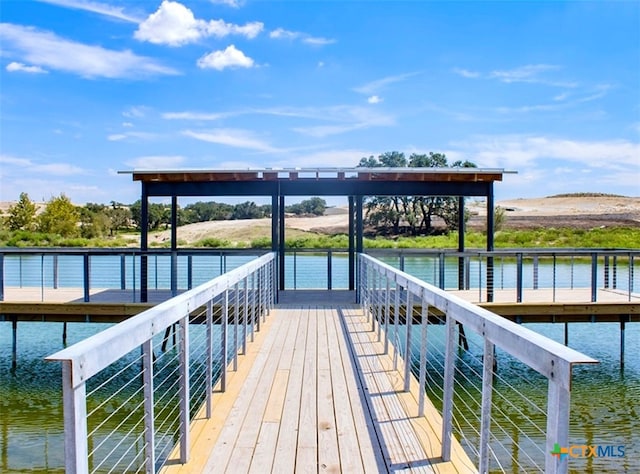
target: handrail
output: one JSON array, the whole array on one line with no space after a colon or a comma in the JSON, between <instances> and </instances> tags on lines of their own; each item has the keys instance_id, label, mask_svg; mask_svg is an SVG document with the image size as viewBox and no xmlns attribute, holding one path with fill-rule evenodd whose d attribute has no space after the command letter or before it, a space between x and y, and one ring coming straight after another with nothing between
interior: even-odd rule
<instances>
[{"instance_id":1,"label":"handrail","mask_svg":"<svg viewBox=\"0 0 640 474\"><path fill-rule=\"evenodd\" d=\"M422 305L422 323L426 324L427 307L435 307L446 315L446 336L443 411L443 430L442 459L450 460L453 404L453 380L455 365L455 328L457 323L473 331L484 340L483 380L480 452L480 472L488 472L489 456L489 434L491 415L492 370L494 348L497 347L507 352L547 378L549 383L548 391L546 457L545 471L549 473L567 472L567 460L550 455L555 443L568 446L569 407L572 365L598 363L594 359L558 343L436 287L398 270L368 255L360 254L360 281L359 292L364 311L373 317L372 324L388 324L389 315L388 311L389 295L381 296L375 293L388 293L391 286L395 287L396 315L397 320L400 287L407 293L406 306L407 324L411 325L412 314L409 309L413 298ZM405 356L405 374L408 375L411 357ZM426 369L421 359L419 380L424 380L423 373ZM386 316L382 315L378 306L386 307ZM424 398L424 386L419 395ZM407 340L411 333L407 329ZM405 347L410 347L408 339ZM422 400L419 406L425 406ZM386 338L385 347L389 344Z\"/></svg>"},{"instance_id":2,"label":"handrail","mask_svg":"<svg viewBox=\"0 0 640 474\"><path fill-rule=\"evenodd\" d=\"M471 249L460 252L449 249L370 249L364 251L443 289L478 289L478 301L492 301L494 290L513 289L513 302L522 302L528 289L553 289L552 301L556 301L556 290L582 288L590 291L592 302L598 301L600 289L614 290L631 301L640 287L640 249L538 249L534 248L487 250ZM46 290L64 287L82 289L85 303L91 301L95 290L121 290L120 298L134 302L143 300L141 278L145 277L148 290L169 290L175 295L244 262L243 258L264 255L267 251L263 249L153 249L146 251L131 248L105 249L0 248L0 301L4 301L8 289L27 287L40 288L42 301L46 300ZM285 250L286 262L284 269L287 289L306 288L322 286L326 289L345 289L351 286L348 261L348 249L296 249ZM427 258L428 265L411 265L418 258ZM309 279L309 269L314 277ZM143 263L147 271L142 273Z\"/></svg>"},{"instance_id":3,"label":"handrail","mask_svg":"<svg viewBox=\"0 0 640 474\"><path fill-rule=\"evenodd\" d=\"M63 365L63 390L66 473L83 473L89 471L87 440L87 380L134 350L141 347L143 351L143 362L145 422L145 462L147 472L155 472L154 438L153 339L176 324L180 325L179 363L180 367L180 442L182 463L188 458L189 397L189 317L196 309L206 306L207 339L211 340L210 328L213 323L213 303L218 297L222 305L220 320L223 330L221 357L222 384L227 363L227 351L226 328L230 304L229 291L235 292L236 325L238 318L240 286L242 287L245 322L248 314L248 306L253 303L252 314L257 317L258 329L260 319L271 307L275 298L275 254L269 253L227 273L158 305L106 330L47 357L47 361L61 361ZM209 347L206 397L209 405L211 390L211 347ZM249 278L254 281L249 291Z\"/></svg>"}]
</instances>

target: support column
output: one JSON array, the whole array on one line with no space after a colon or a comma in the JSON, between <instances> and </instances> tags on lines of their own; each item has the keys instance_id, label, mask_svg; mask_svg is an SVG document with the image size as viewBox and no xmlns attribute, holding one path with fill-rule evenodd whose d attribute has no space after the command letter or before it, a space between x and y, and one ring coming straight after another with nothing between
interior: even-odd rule
<instances>
[{"instance_id":1,"label":"support column","mask_svg":"<svg viewBox=\"0 0 640 474\"><path fill-rule=\"evenodd\" d=\"M148 258L146 254L148 250L148 234L149 222L148 199L148 194L145 182L142 182L141 205L141 214L140 218L141 232L141 240L140 244L141 254L140 277L140 302L148 302Z\"/></svg>"},{"instance_id":2,"label":"support column","mask_svg":"<svg viewBox=\"0 0 640 474\"><path fill-rule=\"evenodd\" d=\"M285 290L285 214L285 200L284 196L280 195L279 198L279 239L278 237L279 244L278 248L279 264L279 290Z\"/></svg>"},{"instance_id":3,"label":"support column","mask_svg":"<svg viewBox=\"0 0 640 474\"><path fill-rule=\"evenodd\" d=\"M458 198L458 252L463 253L465 250L465 199L463 195ZM465 290L465 276L464 257L460 256L458 259L458 290Z\"/></svg>"},{"instance_id":4,"label":"support column","mask_svg":"<svg viewBox=\"0 0 640 474\"><path fill-rule=\"evenodd\" d=\"M356 253L363 253L363 196L359 194L356 198L356 204L355 208L356 214Z\"/></svg>"},{"instance_id":5,"label":"support column","mask_svg":"<svg viewBox=\"0 0 640 474\"><path fill-rule=\"evenodd\" d=\"M177 287L177 231L178 224L177 213L177 196L171 196L171 220L170 224L171 228L171 273L170 278L171 292L172 296L176 296L178 288Z\"/></svg>"},{"instance_id":6,"label":"support column","mask_svg":"<svg viewBox=\"0 0 640 474\"><path fill-rule=\"evenodd\" d=\"M280 209L279 192L274 192L271 197L271 251L275 253L279 256L280 242L280 233L279 229L280 215ZM283 268L278 257L275 263L275 269L276 275L279 275ZM278 294L276 290L275 298L278 302ZM277 289L280 286L276 286Z\"/></svg>"},{"instance_id":7,"label":"support column","mask_svg":"<svg viewBox=\"0 0 640 474\"><path fill-rule=\"evenodd\" d=\"M355 286L355 251L354 232L355 228L354 221L354 209L355 205L353 196L348 196L349 210L348 244L349 250L348 249L349 254L349 282L348 286L349 290L354 290Z\"/></svg>"},{"instance_id":8,"label":"support column","mask_svg":"<svg viewBox=\"0 0 640 474\"><path fill-rule=\"evenodd\" d=\"M494 206L493 183L488 183L487 196L487 221L486 225L487 229L486 243L487 247L486 248L488 252L494 251ZM492 256L487 256L487 302L492 302L494 295L494 264Z\"/></svg>"}]
</instances>

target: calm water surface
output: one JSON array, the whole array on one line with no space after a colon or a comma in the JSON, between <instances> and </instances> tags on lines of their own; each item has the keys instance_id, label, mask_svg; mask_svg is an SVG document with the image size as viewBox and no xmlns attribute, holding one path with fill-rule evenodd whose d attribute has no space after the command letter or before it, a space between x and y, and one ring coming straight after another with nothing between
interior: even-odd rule
<instances>
[{"instance_id":1,"label":"calm water surface","mask_svg":"<svg viewBox=\"0 0 640 474\"><path fill-rule=\"evenodd\" d=\"M0 350L3 356L0 360L0 472L48 472L55 473L64 471L61 387L61 369L59 363L45 362L42 358L62 348L62 323L20 323L18 331L18 368L13 373L9 355L11 348L11 323L0 323ZM627 324L627 352L625 369L621 372L619 364L619 337L618 324L574 324L570 326L570 345L575 348L600 360L600 365L579 367L574 370L574 381L572 393L571 444L625 445L625 458L571 459L569 465L572 472L640 472L640 363L640 324ZM77 324L69 324L68 341L74 343L108 327L104 324ZM537 324L530 327L559 341L563 340L563 325ZM546 395L546 382L518 387L530 397L543 399ZM510 370L519 370L506 357L500 357L500 371L508 376Z\"/></svg>"}]
</instances>

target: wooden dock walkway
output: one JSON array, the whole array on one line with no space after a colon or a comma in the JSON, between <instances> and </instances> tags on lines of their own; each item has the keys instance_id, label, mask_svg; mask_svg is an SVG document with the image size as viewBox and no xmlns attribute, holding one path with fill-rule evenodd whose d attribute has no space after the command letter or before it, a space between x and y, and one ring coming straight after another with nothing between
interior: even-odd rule
<instances>
[{"instance_id":1,"label":"wooden dock walkway","mask_svg":"<svg viewBox=\"0 0 640 474\"><path fill-rule=\"evenodd\" d=\"M214 393L212 419L206 419L203 411L197 414L191 430L191 454L189 463L181 465L170 459L162 473L281 473L332 472L355 473L388 472L426 472L449 473L478 471L456 442L450 462L443 462L440 457L441 418L433 407L428 407L424 417L417 417L418 383L414 382L410 392L403 392L402 373L393 369L391 354L385 355L361 309L352 303L353 295L334 298L317 302L309 301L310 294L303 292L293 296L294 300L306 296L307 301L298 303L284 293L244 357L240 358L237 372L228 372L227 391Z\"/></svg>"}]
</instances>

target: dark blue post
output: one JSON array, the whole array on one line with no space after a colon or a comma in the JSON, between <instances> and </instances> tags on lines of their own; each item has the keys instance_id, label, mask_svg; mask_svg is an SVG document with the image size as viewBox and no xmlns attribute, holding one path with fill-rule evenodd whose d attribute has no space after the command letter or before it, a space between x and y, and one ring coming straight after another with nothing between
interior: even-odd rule
<instances>
[{"instance_id":1,"label":"dark blue post","mask_svg":"<svg viewBox=\"0 0 640 474\"><path fill-rule=\"evenodd\" d=\"M327 255L327 270L328 286L328 290L332 290L332 252L329 248Z\"/></svg>"},{"instance_id":2,"label":"dark blue post","mask_svg":"<svg viewBox=\"0 0 640 474\"><path fill-rule=\"evenodd\" d=\"M120 256L120 280L121 290L125 290L126 288L126 257L123 253Z\"/></svg>"},{"instance_id":3,"label":"dark blue post","mask_svg":"<svg viewBox=\"0 0 640 474\"><path fill-rule=\"evenodd\" d=\"M84 301L89 303L90 299L90 263L89 256L86 252L83 256L83 275L84 297Z\"/></svg>"},{"instance_id":4,"label":"dark blue post","mask_svg":"<svg viewBox=\"0 0 640 474\"><path fill-rule=\"evenodd\" d=\"M148 258L147 254L148 248L148 235L149 219L148 198L148 194L145 182L143 180L142 185L141 208L140 227L141 225L141 238L140 279L140 302L148 302Z\"/></svg>"},{"instance_id":5,"label":"dark blue post","mask_svg":"<svg viewBox=\"0 0 640 474\"><path fill-rule=\"evenodd\" d=\"M349 228L348 235L349 269L348 280L349 278L348 287L349 290L355 290L355 237L354 232L355 228L354 215L355 205L353 196L348 196L348 209L349 215L348 230Z\"/></svg>"},{"instance_id":6,"label":"dark blue post","mask_svg":"<svg viewBox=\"0 0 640 474\"><path fill-rule=\"evenodd\" d=\"M596 252L592 253L591 276L591 301L596 303L597 297L597 264L598 256Z\"/></svg>"},{"instance_id":7,"label":"dark blue post","mask_svg":"<svg viewBox=\"0 0 640 474\"><path fill-rule=\"evenodd\" d=\"M58 287L58 256L59 255L55 254L53 256L53 260L52 264L53 268L53 289L57 289Z\"/></svg>"},{"instance_id":8,"label":"dark blue post","mask_svg":"<svg viewBox=\"0 0 640 474\"><path fill-rule=\"evenodd\" d=\"M0 301L4 301L4 254L0 253Z\"/></svg>"},{"instance_id":9,"label":"dark blue post","mask_svg":"<svg viewBox=\"0 0 640 474\"><path fill-rule=\"evenodd\" d=\"M171 292L172 296L177 296L177 260L178 259L177 252L177 229L178 225L177 216L177 196L172 196L171 199L171 261L171 276L170 274L171 282Z\"/></svg>"},{"instance_id":10,"label":"dark blue post","mask_svg":"<svg viewBox=\"0 0 640 474\"><path fill-rule=\"evenodd\" d=\"M522 253L517 253L516 279L517 301L518 303L522 302L523 284L523 277L522 279L523 271L523 257Z\"/></svg>"}]
</instances>

